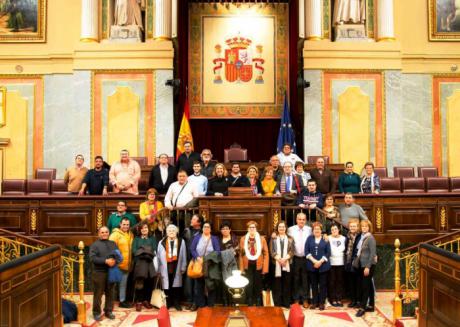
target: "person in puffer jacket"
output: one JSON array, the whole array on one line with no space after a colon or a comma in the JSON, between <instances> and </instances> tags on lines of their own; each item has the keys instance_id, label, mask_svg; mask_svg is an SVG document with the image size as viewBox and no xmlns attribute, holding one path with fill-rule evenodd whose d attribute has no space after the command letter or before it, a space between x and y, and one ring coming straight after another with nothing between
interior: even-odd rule
<instances>
[{"instance_id":1,"label":"person in puffer jacket","mask_svg":"<svg viewBox=\"0 0 460 327\"><path fill-rule=\"evenodd\" d=\"M125 308L130 308L131 304L126 301L126 290L128 281L128 277L131 263L132 253L132 249L133 235L130 230L130 220L127 218L123 218L120 223L120 227L113 230L111 235L110 235L109 239L115 242L119 249L124 260L119 264L119 267L122 272L122 279L119 285L119 293L120 307Z\"/></svg>"}]
</instances>

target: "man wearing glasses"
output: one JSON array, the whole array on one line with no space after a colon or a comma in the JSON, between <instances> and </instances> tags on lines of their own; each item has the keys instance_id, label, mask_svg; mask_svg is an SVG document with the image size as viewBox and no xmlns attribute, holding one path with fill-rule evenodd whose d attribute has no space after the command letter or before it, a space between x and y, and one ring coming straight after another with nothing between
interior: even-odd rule
<instances>
[{"instance_id":1,"label":"man wearing glasses","mask_svg":"<svg viewBox=\"0 0 460 327\"><path fill-rule=\"evenodd\" d=\"M137 224L137 220L135 216L131 213L127 211L127 205L125 201L121 200L117 202L117 212L112 213L109 217L107 224L110 233L112 233L112 230L119 227L121 222L123 218L127 218L130 222L130 226L135 226L133 225Z\"/></svg>"},{"instance_id":2,"label":"man wearing glasses","mask_svg":"<svg viewBox=\"0 0 460 327\"><path fill-rule=\"evenodd\" d=\"M212 161L211 163L212 155L211 150L209 149L203 149L201 154L201 158L203 163L202 165L201 174L209 179L210 178L212 178L212 176L214 169L215 165Z\"/></svg>"}]
</instances>

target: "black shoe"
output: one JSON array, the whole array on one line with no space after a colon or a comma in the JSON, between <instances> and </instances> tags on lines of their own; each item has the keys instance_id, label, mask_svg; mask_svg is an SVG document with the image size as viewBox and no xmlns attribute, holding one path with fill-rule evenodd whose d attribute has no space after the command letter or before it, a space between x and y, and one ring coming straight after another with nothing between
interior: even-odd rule
<instances>
[{"instance_id":1,"label":"black shoe","mask_svg":"<svg viewBox=\"0 0 460 327\"><path fill-rule=\"evenodd\" d=\"M95 321L101 321L102 319L102 314L97 314L93 313L93 317Z\"/></svg>"},{"instance_id":2,"label":"black shoe","mask_svg":"<svg viewBox=\"0 0 460 327\"><path fill-rule=\"evenodd\" d=\"M337 303L336 301L336 306L339 307L343 307L344 306L342 302L338 301Z\"/></svg>"},{"instance_id":3,"label":"black shoe","mask_svg":"<svg viewBox=\"0 0 460 327\"><path fill-rule=\"evenodd\" d=\"M178 304L177 304L173 307L178 311L182 311L182 307Z\"/></svg>"},{"instance_id":4,"label":"black shoe","mask_svg":"<svg viewBox=\"0 0 460 327\"><path fill-rule=\"evenodd\" d=\"M319 306L319 310L323 311L325 309L325 305L324 304L320 304Z\"/></svg>"},{"instance_id":5,"label":"black shoe","mask_svg":"<svg viewBox=\"0 0 460 327\"><path fill-rule=\"evenodd\" d=\"M359 309L356 314L355 316L357 317L361 317L364 316L365 312L365 310L361 309Z\"/></svg>"},{"instance_id":6,"label":"black shoe","mask_svg":"<svg viewBox=\"0 0 460 327\"><path fill-rule=\"evenodd\" d=\"M132 306L131 304L125 301L126 302L121 302L119 305L119 307L124 308L131 308Z\"/></svg>"},{"instance_id":7,"label":"black shoe","mask_svg":"<svg viewBox=\"0 0 460 327\"><path fill-rule=\"evenodd\" d=\"M109 318L108 319L112 320L116 318L114 314L111 312L106 312L105 315L105 317Z\"/></svg>"},{"instance_id":8,"label":"black shoe","mask_svg":"<svg viewBox=\"0 0 460 327\"><path fill-rule=\"evenodd\" d=\"M365 308L365 312L374 312L374 307L372 306L368 306Z\"/></svg>"},{"instance_id":9,"label":"black shoe","mask_svg":"<svg viewBox=\"0 0 460 327\"><path fill-rule=\"evenodd\" d=\"M331 306L336 307L338 307L338 303L336 302L331 302Z\"/></svg>"},{"instance_id":10,"label":"black shoe","mask_svg":"<svg viewBox=\"0 0 460 327\"><path fill-rule=\"evenodd\" d=\"M348 308L355 308L357 304L356 302L352 302L348 304Z\"/></svg>"},{"instance_id":11,"label":"black shoe","mask_svg":"<svg viewBox=\"0 0 460 327\"><path fill-rule=\"evenodd\" d=\"M198 307L194 304L190 306L189 310L193 312L193 311L197 311Z\"/></svg>"}]
</instances>

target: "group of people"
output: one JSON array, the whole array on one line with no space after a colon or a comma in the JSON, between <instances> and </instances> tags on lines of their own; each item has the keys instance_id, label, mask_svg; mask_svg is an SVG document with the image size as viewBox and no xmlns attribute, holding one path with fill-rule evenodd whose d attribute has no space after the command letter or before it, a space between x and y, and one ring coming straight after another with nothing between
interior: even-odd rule
<instances>
[{"instance_id":1,"label":"group of people","mask_svg":"<svg viewBox=\"0 0 460 327\"><path fill-rule=\"evenodd\" d=\"M372 226L362 208L354 202L353 193L345 194L345 203L339 207L334 206L334 197L330 194L326 195L322 208L315 217L310 217L311 227L307 223L307 214L298 212L295 226L288 227L285 221L279 221L273 232L267 239L259 233L257 221L247 222L247 233L239 239L231 230L231 224L226 221L221 224L219 235L213 235L212 224L196 214L191 217L189 226L180 233L178 227L173 224L166 225L157 214L163 206L155 189L150 189L139 208L140 222L127 210L126 201L117 201L117 212L110 215L106 226L99 228L99 239L90 246L90 259L93 264L93 273L92 277L94 290L93 313L96 320L101 319L101 297L105 292L106 298L104 312L106 317L112 317L114 280L110 280L110 271L115 265L121 272L118 282L120 306L128 309L134 302L137 310L151 308L150 299L157 279L167 296L167 306L182 310L180 303L182 299L187 302L189 310L221 303L228 306L232 303L225 281L235 269L240 269L249 280L245 293L247 305L262 305L262 289L272 290L274 305L286 307L297 301L306 308L324 310L326 297L332 306L342 307L346 293L351 302L348 306L358 308L357 316L361 316L367 311L372 311L374 306L374 290L372 276L377 262L376 243L371 233ZM205 267L206 274L199 278L189 278L186 273L191 260L199 261ZM316 184L309 181L310 193Z\"/></svg>"},{"instance_id":2,"label":"group of people","mask_svg":"<svg viewBox=\"0 0 460 327\"><path fill-rule=\"evenodd\" d=\"M324 158L320 157L316 160L316 167L309 172L305 171L303 161L293 152L290 144L285 144L281 152L271 157L268 165L261 173L256 166L249 166L244 174L242 174L240 164L236 162L232 163L230 173L222 163L216 163L212 161L212 152L208 149L203 149L201 154L192 151L192 145L189 141L184 143L184 152L179 157L175 166L169 164L167 154L160 154L158 158L158 164L152 168L149 179L149 188L155 188L159 194L166 194L167 198L172 200L172 207L176 207L176 199L178 208L184 206L198 196L227 196L229 187L250 187L254 195L262 196L283 196L284 204L300 204L301 192L307 191L309 181L315 181L318 192L325 194L337 192L337 185L339 193L361 193L376 194L380 192L380 178L375 174L373 163L369 162L365 164L363 176L354 172L353 162L347 162L344 171L339 177L337 183L333 172L326 167ZM90 170L83 165L84 159L82 155L77 155L75 159L75 165L67 169L64 178L69 192L81 195L107 195L110 186L112 193L139 194L138 186L141 175L141 170L138 162L130 157L128 150L122 150L120 154L120 160L109 166L104 162L102 156L95 157L94 168ZM181 198L177 198L180 191Z\"/></svg>"}]
</instances>

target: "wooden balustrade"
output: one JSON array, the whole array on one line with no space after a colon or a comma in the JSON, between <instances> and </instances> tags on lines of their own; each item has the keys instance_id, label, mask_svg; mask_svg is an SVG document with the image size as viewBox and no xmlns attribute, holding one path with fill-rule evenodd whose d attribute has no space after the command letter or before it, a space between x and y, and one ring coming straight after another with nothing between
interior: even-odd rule
<instances>
[{"instance_id":1,"label":"wooden balustrade","mask_svg":"<svg viewBox=\"0 0 460 327\"><path fill-rule=\"evenodd\" d=\"M110 213L115 212L118 199L125 199L130 210L137 216L139 205L145 198L141 196L87 196L83 197L71 196L26 196L18 197L0 196L0 227L51 243L59 243L73 246L82 240L89 246L97 237L97 228L105 224ZM460 229L460 193L420 193L409 194L356 195L356 202L362 206L373 223L375 237L379 243L393 244L395 238L399 238L402 243L417 243ZM293 212L287 216L288 225L294 224L293 215L301 209L293 207L282 207L280 197L231 196L233 197L200 197L198 208L187 209L188 216L197 211L213 222L216 229L222 220L230 220L234 223L233 230L244 233L246 220L254 219L260 223L263 232L269 234L276 222L286 217L286 213ZM343 195L336 195L337 204L343 203Z\"/></svg>"}]
</instances>

